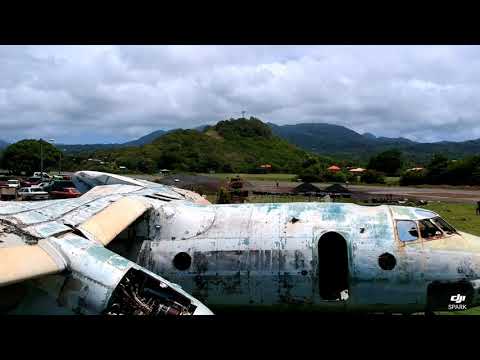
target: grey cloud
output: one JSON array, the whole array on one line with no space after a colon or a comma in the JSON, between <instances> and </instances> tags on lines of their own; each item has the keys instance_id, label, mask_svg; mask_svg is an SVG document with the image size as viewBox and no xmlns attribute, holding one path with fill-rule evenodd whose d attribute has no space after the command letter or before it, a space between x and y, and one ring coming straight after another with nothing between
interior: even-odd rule
<instances>
[{"instance_id":1,"label":"grey cloud","mask_svg":"<svg viewBox=\"0 0 480 360\"><path fill-rule=\"evenodd\" d=\"M27 137L53 137L64 143L126 141L154 130L196 126L240 115L242 110L265 121L281 124L305 122L327 122L347 126L359 132L369 131L379 136L405 136L418 141L463 140L480 136L480 124L477 120L480 109L478 98L480 87L480 47L476 46L0 46L0 139L12 141Z\"/></svg>"}]
</instances>

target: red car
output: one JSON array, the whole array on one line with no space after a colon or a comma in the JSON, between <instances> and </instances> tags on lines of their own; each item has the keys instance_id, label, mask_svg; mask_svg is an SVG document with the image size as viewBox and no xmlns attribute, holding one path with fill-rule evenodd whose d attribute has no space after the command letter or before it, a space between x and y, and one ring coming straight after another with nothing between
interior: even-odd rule
<instances>
[{"instance_id":1,"label":"red car","mask_svg":"<svg viewBox=\"0 0 480 360\"><path fill-rule=\"evenodd\" d=\"M81 194L76 188L72 188L68 187L70 188L64 188L60 190L56 190L52 191L49 192L51 198L58 199L72 198L76 198L80 196Z\"/></svg>"}]
</instances>

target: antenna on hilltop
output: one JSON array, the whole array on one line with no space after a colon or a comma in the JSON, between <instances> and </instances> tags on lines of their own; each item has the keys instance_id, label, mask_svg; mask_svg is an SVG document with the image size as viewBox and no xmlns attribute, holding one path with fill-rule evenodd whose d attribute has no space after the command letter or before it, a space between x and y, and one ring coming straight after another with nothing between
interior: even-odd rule
<instances>
[{"instance_id":1,"label":"antenna on hilltop","mask_svg":"<svg viewBox=\"0 0 480 360\"><path fill-rule=\"evenodd\" d=\"M245 115L246 111L242 111L242 118L245 118Z\"/></svg>"}]
</instances>

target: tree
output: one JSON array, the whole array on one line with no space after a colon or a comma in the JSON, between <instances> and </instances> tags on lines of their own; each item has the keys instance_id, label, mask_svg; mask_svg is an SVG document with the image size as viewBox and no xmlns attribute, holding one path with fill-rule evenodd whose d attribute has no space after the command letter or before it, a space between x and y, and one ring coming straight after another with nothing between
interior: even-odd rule
<instances>
[{"instance_id":1,"label":"tree","mask_svg":"<svg viewBox=\"0 0 480 360\"><path fill-rule=\"evenodd\" d=\"M447 157L441 154L434 154L430 162L427 166L428 175L427 176L427 182L431 184L436 184L447 183L446 178L448 175L448 168L449 162Z\"/></svg>"},{"instance_id":2,"label":"tree","mask_svg":"<svg viewBox=\"0 0 480 360\"><path fill-rule=\"evenodd\" d=\"M388 175L392 176L396 175L403 165L402 153L398 150L394 149L391 149L378 154L375 156L371 157L368 165L368 169L374 170L386 173Z\"/></svg>"},{"instance_id":3,"label":"tree","mask_svg":"<svg viewBox=\"0 0 480 360\"><path fill-rule=\"evenodd\" d=\"M361 178L361 182L367 183L370 184L384 184L385 182L384 176L380 173L374 170L367 170L362 174Z\"/></svg>"},{"instance_id":4,"label":"tree","mask_svg":"<svg viewBox=\"0 0 480 360\"><path fill-rule=\"evenodd\" d=\"M229 204L232 202L232 198L230 192L226 189L227 188L221 187L217 195L217 203L220 204Z\"/></svg>"},{"instance_id":5,"label":"tree","mask_svg":"<svg viewBox=\"0 0 480 360\"><path fill-rule=\"evenodd\" d=\"M40 171L41 163L41 154L43 151L43 165L44 171L48 171L58 166L60 158L62 154L55 146L43 140L35 140L29 139L27 140L22 140L10 145L5 149L2 161L2 167L11 171L15 174L20 174L24 172L29 175L36 171Z\"/></svg>"},{"instance_id":6,"label":"tree","mask_svg":"<svg viewBox=\"0 0 480 360\"><path fill-rule=\"evenodd\" d=\"M318 164L315 164L303 169L298 173L298 177L302 179L303 182L317 182L322 180L322 170Z\"/></svg>"},{"instance_id":7,"label":"tree","mask_svg":"<svg viewBox=\"0 0 480 360\"><path fill-rule=\"evenodd\" d=\"M424 171L406 171L401 177L399 182L401 186L416 185L425 184L427 181L426 172Z\"/></svg>"}]
</instances>

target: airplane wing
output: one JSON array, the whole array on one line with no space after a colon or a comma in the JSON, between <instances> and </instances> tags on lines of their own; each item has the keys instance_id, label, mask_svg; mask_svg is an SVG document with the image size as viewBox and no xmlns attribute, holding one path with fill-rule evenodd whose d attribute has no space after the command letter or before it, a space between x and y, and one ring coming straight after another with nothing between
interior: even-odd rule
<instances>
[{"instance_id":1,"label":"airplane wing","mask_svg":"<svg viewBox=\"0 0 480 360\"><path fill-rule=\"evenodd\" d=\"M0 202L0 288L33 279L64 306L78 313L93 314L211 314L210 310L179 287L105 247L123 231L154 207L174 200L170 193L140 186L116 184L96 187L79 198L36 202ZM61 285L54 287L53 274L58 274L56 279Z\"/></svg>"},{"instance_id":2,"label":"airplane wing","mask_svg":"<svg viewBox=\"0 0 480 360\"><path fill-rule=\"evenodd\" d=\"M45 275L55 274L64 270L66 265L63 261L59 261L52 257L47 251L43 249L41 245L23 245L21 246L4 247L0 248L0 286L4 286Z\"/></svg>"},{"instance_id":3,"label":"airplane wing","mask_svg":"<svg viewBox=\"0 0 480 360\"><path fill-rule=\"evenodd\" d=\"M195 192L171 186L167 186L153 182L114 174L92 171L79 171L72 176L72 180L79 191L84 193L97 186L118 184L135 186L152 189L162 193L166 196L179 200L186 200L201 204L210 204L210 202Z\"/></svg>"}]
</instances>

